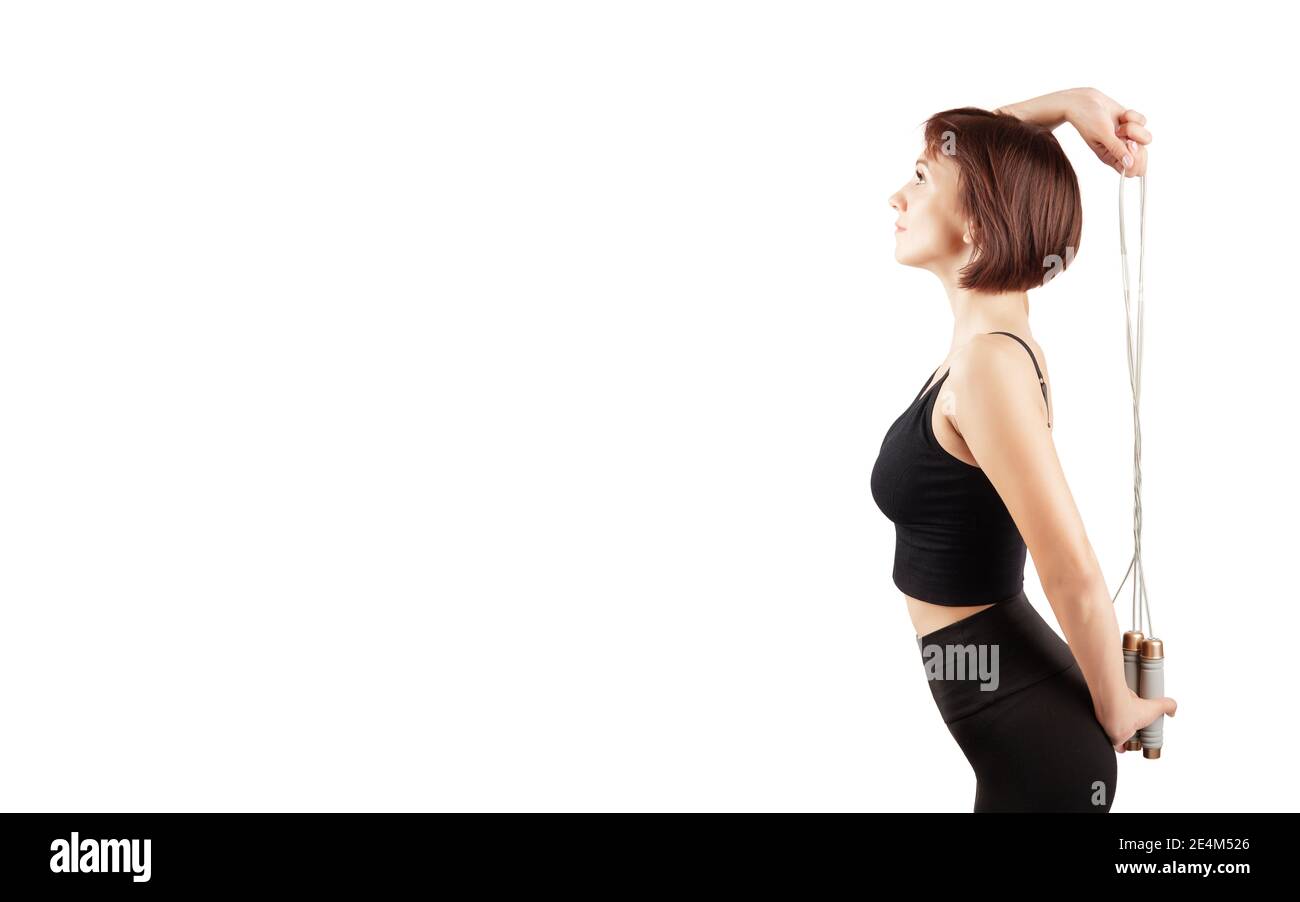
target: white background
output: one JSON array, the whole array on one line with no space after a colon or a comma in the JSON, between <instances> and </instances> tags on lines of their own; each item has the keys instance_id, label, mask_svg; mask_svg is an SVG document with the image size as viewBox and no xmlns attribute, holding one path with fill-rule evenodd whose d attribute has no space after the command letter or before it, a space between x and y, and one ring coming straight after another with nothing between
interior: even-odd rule
<instances>
[{"instance_id":1,"label":"white background","mask_svg":"<svg viewBox=\"0 0 1300 902\"><path fill-rule=\"evenodd\" d=\"M0 774L0 806L9 811L970 810L975 778L934 708L892 565L893 529L871 500L868 475L884 431L948 352L952 312L935 277L894 263L890 194L910 178L926 116L963 104L988 107L1088 84L1147 114L1151 145L1143 386L1143 552L1155 625L1167 644L1167 692L1180 702L1160 761L1122 755L1114 810L1297 810L1291 638L1296 635L1294 174L1293 41L1260 4L1090 9L1021 4L660 3L52 3L6 6L0 20ZM1086 228L1070 273L1030 294L1033 332L1051 361L1056 448L1113 591L1131 556L1132 437L1116 215L1117 181L1066 124L1056 132L1083 185ZM1059 632L1030 565L1025 591ZM1136 263L1137 190L1129 191L1130 250Z\"/></svg>"}]
</instances>

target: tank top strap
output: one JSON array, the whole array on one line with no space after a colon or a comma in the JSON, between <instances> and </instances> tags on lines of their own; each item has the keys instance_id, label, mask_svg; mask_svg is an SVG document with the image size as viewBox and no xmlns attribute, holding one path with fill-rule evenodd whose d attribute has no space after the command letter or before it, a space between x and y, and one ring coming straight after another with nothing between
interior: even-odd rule
<instances>
[{"instance_id":1,"label":"tank top strap","mask_svg":"<svg viewBox=\"0 0 1300 902\"><path fill-rule=\"evenodd\" d=\"M919 400L926 389L930 387L935 375L939 372L939 368L936 369L918 392L911 404L915 404L917 400Z\"/></svg>"},{"instance_id":2,"label":"tank top strap","mask_svg":"<svg viewBox=\"0 0 1300 902\"><path fill-rule=\"evenodd\" d=\"M1022 345L1029 354L1034 366L1045 402L1048 406L1048 428L1051 428L1051 419L1050 404L1044 378L1035 355L1027 343L1021 338L1013 333L1002 331L986 333L989 334L1002 334L1013 338Z\"/></svg>"}]
</instances>

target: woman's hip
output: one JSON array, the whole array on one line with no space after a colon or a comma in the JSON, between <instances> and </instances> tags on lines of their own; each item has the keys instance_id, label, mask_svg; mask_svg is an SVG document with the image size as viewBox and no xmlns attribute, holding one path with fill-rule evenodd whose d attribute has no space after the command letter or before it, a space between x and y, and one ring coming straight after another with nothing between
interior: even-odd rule
<instances>
[{"instance_id":1,"label":"woman's hip","mask_svg":"<svg viewBox=\"0 0 1300 902\"><path fill-rule=\"evenodd\" d=\"M946 724L977 777L976 811L1057 811L1108 812L1116 792L1117 756L1106 733L1093 712L1089 692L1077 663L968 716Z\"/></svg>"}]
</instances>

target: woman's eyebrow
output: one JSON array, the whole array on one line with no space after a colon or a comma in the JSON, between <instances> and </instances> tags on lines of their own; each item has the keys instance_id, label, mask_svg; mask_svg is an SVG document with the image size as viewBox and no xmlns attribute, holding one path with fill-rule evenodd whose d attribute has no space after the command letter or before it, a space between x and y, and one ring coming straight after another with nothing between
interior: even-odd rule
<instances>
[{"instance_id":1,"label":"woman's eyebrow","mask_svg":"<svg viewBox=\"0 0 1300 902\"><path fill-rule=\"evenodd\" d=\"M917 165L921 165L926 166L927 170L931 168L928 163L923 159L918 159L916 162Z\"/></svg>"}]
</instances>

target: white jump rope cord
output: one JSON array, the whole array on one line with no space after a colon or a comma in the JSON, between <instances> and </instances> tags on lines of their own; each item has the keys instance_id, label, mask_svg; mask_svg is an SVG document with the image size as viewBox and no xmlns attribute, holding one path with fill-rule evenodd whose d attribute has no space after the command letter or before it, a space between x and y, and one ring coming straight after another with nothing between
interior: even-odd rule
<instances>
[{"instance_id":1,"label":"white jump rope cord","mask_svg":"<svg viewBox=\"0 0 1300 902\"><path fill-rule=\"evenodd\" d=\"M1119 187L1119 229L1125 310L1128 363L1133 404L1134 453L1134 513L1133 517L1134 553L1129 566L1112 600L1113 604L1128 577L1137 569L1133 585L1133 629L1154 637L1141 554L1142 511L1141 506L1141 436L1139 412L1142 362L1142 346L1144 302L1145 188L1145 174L1138 176L1140 183L1140 235L1136 331L1131 323L1130 293L1124 218L1124 186L1127 176L1121 172Z\"/></svg>"}]
</instances>

